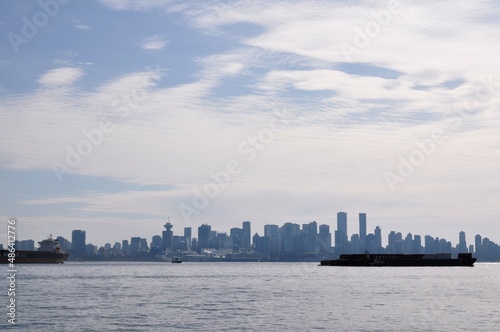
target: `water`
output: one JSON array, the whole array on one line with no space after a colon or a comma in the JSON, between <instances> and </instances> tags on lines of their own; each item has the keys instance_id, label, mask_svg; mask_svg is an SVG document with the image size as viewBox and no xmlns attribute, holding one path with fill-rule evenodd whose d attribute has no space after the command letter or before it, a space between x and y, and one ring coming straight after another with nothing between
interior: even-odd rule
<instances>
[{"instance_id":1,"label":"water","mask_svg":"<svg viewBox=\"0 0 500 332\"><path fill-rule=\"evenodd\" d=\"M68 262L62 265L18 265L16 297L18 325L10 326L7 322L7 280L2 278L1 302L4 312L0 327L20 331L314 331L500 331L500 264L477 263L474 268L456 267L422 267L418 268L396 267L373 268L361 267L320 267L315 263L185 263L89 263ZM4 274L8 268L3 264Z\"/></svg>"}]
</instances>

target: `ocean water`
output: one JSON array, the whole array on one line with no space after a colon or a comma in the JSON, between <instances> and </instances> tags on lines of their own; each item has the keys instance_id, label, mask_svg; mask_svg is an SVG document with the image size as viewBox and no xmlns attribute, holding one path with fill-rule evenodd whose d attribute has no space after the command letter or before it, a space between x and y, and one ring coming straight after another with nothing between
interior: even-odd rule
<instances>
[{"instance_id":1,"label":"ocean water","mask_svg":"<svg viewBox=\"0 0 500 332\"><path fill-rule=\"evenodd\" d=\"M17 325L10 325L6 314L8 281L4 276L0 284L3 311L0 329L23 331L315 331L500 331L500 263L476 263L474 267L319 267L315 262L299 263L194 263L185 262L181 264L128 262L68 262L61 265L19 265L16 282ZM4 275L8 268L3 264Z\"/></svg>"}]
</instances>

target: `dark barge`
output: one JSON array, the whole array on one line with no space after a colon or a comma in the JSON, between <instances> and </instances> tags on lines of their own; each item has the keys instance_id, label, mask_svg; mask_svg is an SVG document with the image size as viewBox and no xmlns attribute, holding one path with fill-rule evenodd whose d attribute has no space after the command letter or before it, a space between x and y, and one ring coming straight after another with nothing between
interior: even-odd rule
<instances>
[{"instance_id":1,"label":"dark barge","mask_svg":"<svg viewBox=\"0 0 500 332\"><path fill-rule=\"evenodd\" d=\"M450 253L440 254L370 254L344 254L340 255L339 259L333 260L322 260L320 264L322 266L467 266L472 267L476 259L469 253L459 253L457 258L452 258Z\"/></svg>"}]
</instances>

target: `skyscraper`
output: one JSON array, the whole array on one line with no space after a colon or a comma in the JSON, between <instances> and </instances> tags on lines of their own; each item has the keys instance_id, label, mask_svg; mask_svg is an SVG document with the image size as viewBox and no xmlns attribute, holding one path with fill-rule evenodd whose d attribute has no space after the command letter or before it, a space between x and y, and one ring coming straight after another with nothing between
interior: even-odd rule
<instances>
[{"instance_id":1,"label":"skyscraper","mask_svg":"<svg viewBox=\"0 0 500 332\"><path fill-rule=\"evenodd\" d=\"M86 250L86 232L83 230L73 230L72 233L72 254L78 257L81 257L85 256Z\"/></svg>"},{"instance_id":2,"label":"skyscraper","mask_svg":"<svg viewBox=\"0 0 500 332\"><path fill-rule=\"evenodd\" d=\"M337 256L343 253L347 253L347 244L348 240L347 229L347 213L345 212L338 212L337 215L337 229L335 232L335 253Z\"/></svg>"},{"instance_id":3,"label":"skyscraper","mask_svg":"<svg viewBox=\"0 0 500 332\"><path fill-rule=\"evenodd\" d=\"M211 226L207 224L204 224L198 227L198 246L201 248L207 248L209 247L209 243L211 232Z\"/></svg>"},{"instance_id":4,"label":"skyscraper","mask_svg":"<svg viewBox=\"0 0 500 332\"><path fill-rule=\"evenodd\" d=\"M319 248L320 253L327 255L331 252L331 238L330 229L329 225L323 224L319 226L319 232L320 250Z\"/></svg>"},{"instance_id":5,"label":"skyscraper","mask_svg":"<svg viewBox=\"0 0 500 332\"><path fill-rule=\"evenodd\" d=\"M243 233L243 239L242 248L246 249L250 249L251 245L251 225L250 221L244 221L242 225Z\"/></svg>"},{"instance_id":6,"label":"skyscraper","mask_svg":"<svg viewBox=\"0 0 500 332\"><path fill-rule=\"evenodd\" d=\"M167 250L174 251L172 245L173 231L171 230L173 226L170 222L167 222L164 226L166 230L165 229L162 233L162 250Z\"/></svg>"},{"instance_id":7,"label":"skyscraper","mask_svg":"<svg viewBox=\"0 0 500 332\"><path fill-rule=\"evenodd\" d=\"M380 253L382 249L382 245L381 228L378 226L377 225L374 231L375 238L375 242L377 247L377 249L376 253Z\"/></svg>"},{"instance_id":8,"label":"skyscraper","mask_svg":"<svg viewBox=\"0 0 500 332\"><path fill-rule=\"evenodd\" d=\"M468 251L466 243L466 236L464 231L461 231L459 234L458 252L461 253L467 253Z\"/></svg>"},{"instance_id":9,"label":"skyscraper","mask_svg":"<svg viewBox=\"0 0 500 332\"><path fill-rule=\"evenodd\" d=\"M360 243L359 248L362 253L365 249L366 245L366 213L359 213L359 241Z\"/></svg>"},{"instance_id":10,"label":"skyscraper","mask_svg":"<svg viewBox=\"0 0 500 332\"><path fill-rule=\"evenodd\" d=\"M184 230L184 236L188 250L189 249L191 248L191 246L192 231L191 227L185 227Z\"/></svg>"}]
</instances>

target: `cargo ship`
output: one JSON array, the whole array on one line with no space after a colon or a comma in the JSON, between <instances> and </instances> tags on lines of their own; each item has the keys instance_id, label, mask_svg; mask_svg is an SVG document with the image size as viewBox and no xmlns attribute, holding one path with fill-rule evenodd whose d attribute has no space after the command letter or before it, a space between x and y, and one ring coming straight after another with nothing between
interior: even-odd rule
<instances>
[{"instance_id":1,"label":"cargo ship","mask_svg":"<svg viewBox=\"0 0 500 332\"><path fill-rule=\"evenodd\" d=\"M11 263L15 264L26 263L63 263L69 256L69 254L65 253L61 248L57 240L53 239L50 235L49 238L38 242L40 247L37 251L15 250L15 260L9 259L9 250L0 250L0 264L4 264Z\"/></svg>"},{"instance_id":2,"label":"cargo ship","mask_svg":"<svg viewBox=\"0 0 500 332\"><path fill-rule=\"evenodd\" d=\"M426 266L467 266L472 267L476 259L469 253L459 253L457 258L452 258L450 253L438 254L370 254L344 254L340 255L339 259L333 260L322 260L320 263L321 266L415 266L419 267Z\"/></svg>"}]
</instances>

